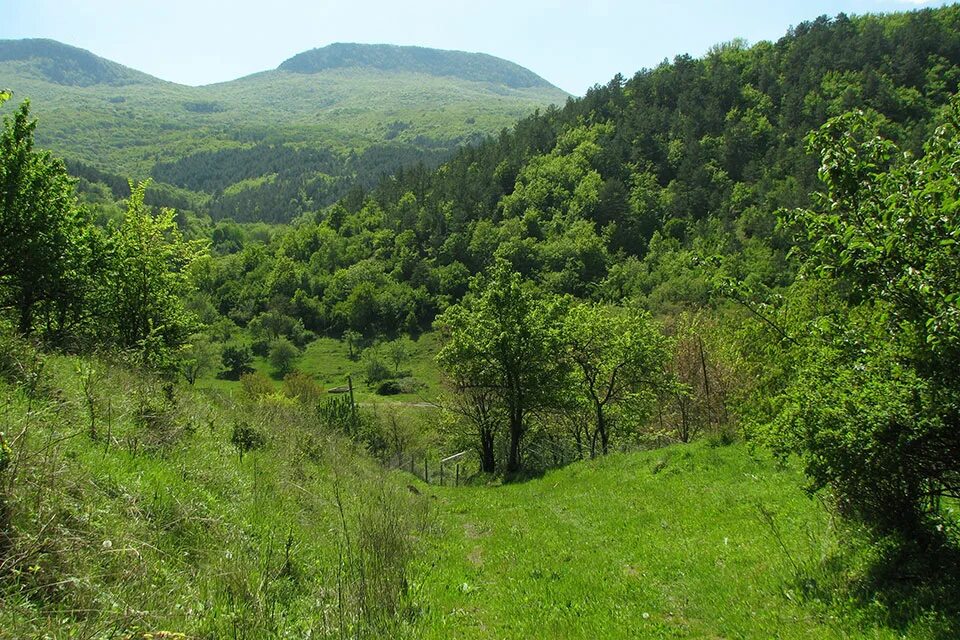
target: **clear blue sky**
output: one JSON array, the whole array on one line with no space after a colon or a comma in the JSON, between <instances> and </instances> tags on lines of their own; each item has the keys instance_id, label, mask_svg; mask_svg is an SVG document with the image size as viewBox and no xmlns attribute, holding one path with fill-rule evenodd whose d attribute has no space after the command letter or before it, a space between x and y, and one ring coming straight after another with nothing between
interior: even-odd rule
<instances>
[{"instance_id":1,"label":"clear blue sky","mask_svg":"<svg viewBox=\"0 0 960 640\"><path fill-rule=\"evenodd\" d=\"M949 4L946 0L660 0L305 0L225 0L218 2L183 0L0 0L0 39L38 37L57 39L169 81L195 85L224 81L272 68L295 53L336 42L390 43L483 52L508 59L529 68L568 92L579 95L595 83L604 83L619 72L626 76L679 54L703 55L711 45L741 36L751 43L779 38L791 25L822 15L875 13Z\"/></svg>"}]
</instances>

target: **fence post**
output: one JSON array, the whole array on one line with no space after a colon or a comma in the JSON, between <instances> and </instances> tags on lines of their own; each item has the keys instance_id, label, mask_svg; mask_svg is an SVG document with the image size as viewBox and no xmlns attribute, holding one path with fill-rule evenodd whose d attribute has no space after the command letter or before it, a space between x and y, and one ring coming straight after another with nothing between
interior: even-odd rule
<instances>
[{"instance_id":1,"label":"fence post","mask_svg":"<svg viewBox=\"0 0 960 640\"><path fill-rule=\"evenodd\" d=\"M411 475L412 474L414 474L414 466L415 456L412 452L411 455L410 462L409 466Z\"/></svg>"},{"instance_id":2,"label":"fence post","mask_svg":"<svg viewBox=\"0 0 960 640\"><path fill-rule=\"evenodd\" d=\"M444 467L442 463L442 461L439 468L440 483L440 487L444 485Z\"/></svg>"},{"instance_id":3,"label":"fence post","mask_svg":"<svg viewBox=\"0 0 960 640\"><path fill-rule=\"evenodd\" d=\"M456 475L455 486L459 486L460 470L460 465L458 462L456 465Z\"/></svg>"}]
</instances>

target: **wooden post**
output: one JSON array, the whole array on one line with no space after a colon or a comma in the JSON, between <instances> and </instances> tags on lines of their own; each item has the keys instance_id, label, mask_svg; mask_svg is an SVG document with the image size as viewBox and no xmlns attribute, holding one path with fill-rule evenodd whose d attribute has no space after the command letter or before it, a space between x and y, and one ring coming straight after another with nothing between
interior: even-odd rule
<instances>
[{"instance_id":1,"label":"wooden post","mask_svg":"<svg viewBox=\"0 0 960 640\"><path fill-rule=\"evenodd\" d=\"M428 461L427 456L425 453L424 462L424 482L428 484L429 484L428 465Z\"/></svg>"},{"instance_id":2,"label":"wooden post","mask_svg":"<svg viewBox=\"0 0 960 640\"><path fill-rule=\"evenodd\" d=\"M441 462L439 470L440 480L440 485L443 486L444 484L444 467L442 463L443 462Z\"/></svg>"},{"instance_id":3,"label":"wooden post","mask_svg":"<svg viewBox=\"0 0 960 640\"><path fill-rule=\"evenodd\" d=\"M354 399L354 393L352 381L352 375L348 374L348 386L351 406L351 410L354 420L356 416L356 407Z\"/></svg>"},{"instance_id":4,"label":"wooden post","mask_svg":"<svg viewBox=\"0 0 960 640\"><path fill-rule=\"evenodd\" d=\"M414 469L415 455L411 453L410 463L409 465L411 474L414 474Z\"/></svg>"},{"instance_id":5,"label":"wooden post","mask_svg":"<svg viewBox=\"0 0 960 640\"><path fill-rule=\"evenodd\" d=\"M459 486L460 470L460 465L458 462L456 465L456 475L455 486Z\"/></svg>"}]
</instances>

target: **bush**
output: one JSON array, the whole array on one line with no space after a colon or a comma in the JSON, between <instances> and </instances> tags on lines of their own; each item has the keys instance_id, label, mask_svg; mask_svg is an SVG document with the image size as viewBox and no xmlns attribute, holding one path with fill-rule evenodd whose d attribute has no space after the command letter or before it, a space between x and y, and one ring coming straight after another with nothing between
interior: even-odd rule
<instances>
[{"instance_id":1,"label":"bush","mask_svg":"<svg viewBox=\"0 0 960 640\"><path fill-rule=\"evenodd\" d=\"M241 386L245 395L252 400L257 400L264 396L274 392L274 388L272 383L266 375L259 371L256 371L242 375L240 379Z\"/></svg>"},{"instance_id":2,"label":"bush","mask_svg":"<svg viewBox=\"0 0 960 640\"><path fill-rule=\"evenodd\" d=\"M412 377L404 377L404 378L388 380L382 382L377 386L376 393L379 395L386 395L407 394L414 393L426 386L422 382Z\"/></svg>"},{"instance_id":3,"label":"bush","mask_svg":"<svg viewBox=\"0 0 960 640\"><path fill-rule=\"evenodd\" d=\"M924 147L925 156L914 160L877 135L874 125L861 113L850 113L830 121L810 138L822 156L820 176L826 187L815 210L795 210L789 218L799 233L807 280L817 279L832 296L815 304L812 321L791 329L799 366L785 393L775 401L778 411L773 437L783 449L802 454L814 489L829 488L841 512L882 534L895 534L907 541L933 534L942 515L942 499L960 496L960 297L960 206L960 177L955 170L960 160L960 98L955 98L944 121ZM793 292L804 286L799 279Z\"/></svg>"},{"instance_id":4,"label":"bush","mask_svg":"<svg viewBox=\"0 0 960 640\"><path fill-rule=\"evenodd\" d=\"M369 350L364 354L365 363L364 369L365 379L368 384L373 384L394 378L394 373L381 357L375 351Z\"/></svg>"},{"instance_id":5,"label":"bush","mask_svg":"<svg viewBox=\"0 0 960 640\"><path fill-rule=\"evenodd\" d=\"M399 381L397 380L386 380L379 384L376 389L376 393L383 396L400 394L404 392Z\"/></svg>"},{"instance_id":6,"label":"bush","mask_svg":"<svg viewBox=\"0 0 960 640\"><path fill-rule=\"evenodd\" d=\"M231 436L231 444L237 449L241 462L245 453L265 447L266 441L266 436L261 432L247 422L239 421L235 423Z\"/></svg>"},{"instance_id":7,"label":"bush","mask_svg":"<svg viewBox=\"0 0 960 640\"><path fill-rule=\"evenodd\" d=\"M294 364L299 355L299 350L288 339L280 337L271 344L269 356L269 360L278 375L283 376L291 372Z\"/></svg>"},{"instance_id":8,"label":"bush","mask_svg":"<svg viewBox=\"0 0 960 640\"><path fill-rule=\"evenodd\" d=\"M221 357L222 363L225 369L224 376L228 379L239 380L243 374L253 371L251 364L253 360L253 356L249 347L245 345L224 347Z\"/></svg>"},{"instance_id":9,"label":"bush","mask_svg":"<svg viewBox=\"0 0 960 640\"><path fill-rule=\"evenodd\" d=\"M283 382L283 391L285 395L291 398L295 398L303 404L311 406L316 404L319 400L322 394L322 390L318 384L308 375L298 371L294 371L286 375Z\"/></svg>"}]
</instances>

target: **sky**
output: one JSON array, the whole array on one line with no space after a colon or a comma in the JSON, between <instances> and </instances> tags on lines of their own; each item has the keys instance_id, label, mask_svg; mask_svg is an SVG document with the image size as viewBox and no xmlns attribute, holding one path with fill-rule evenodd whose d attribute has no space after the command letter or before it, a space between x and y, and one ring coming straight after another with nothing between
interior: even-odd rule
<instances>
[{"instance_id":1,"label":"sky","mask_svg":"<svg viewBox=\"0 0 960 640\"><path fill-rule=\"evenodd\" d=\"M386 43L488 53L518 63L570 93L579 96L595 84L604 84L619 72L627 77L682 53L701 56L713 45L740 37L751 43L780 38L790 26L823 15L877 13L951 4L948 0L479 0L230 0L219 2L193 0L0 0L0 39L50 38L89 50L101 56L169 81L196 86L225 81L273 68L296 53L337 42Z\"/></svg>"}]
</instances>

